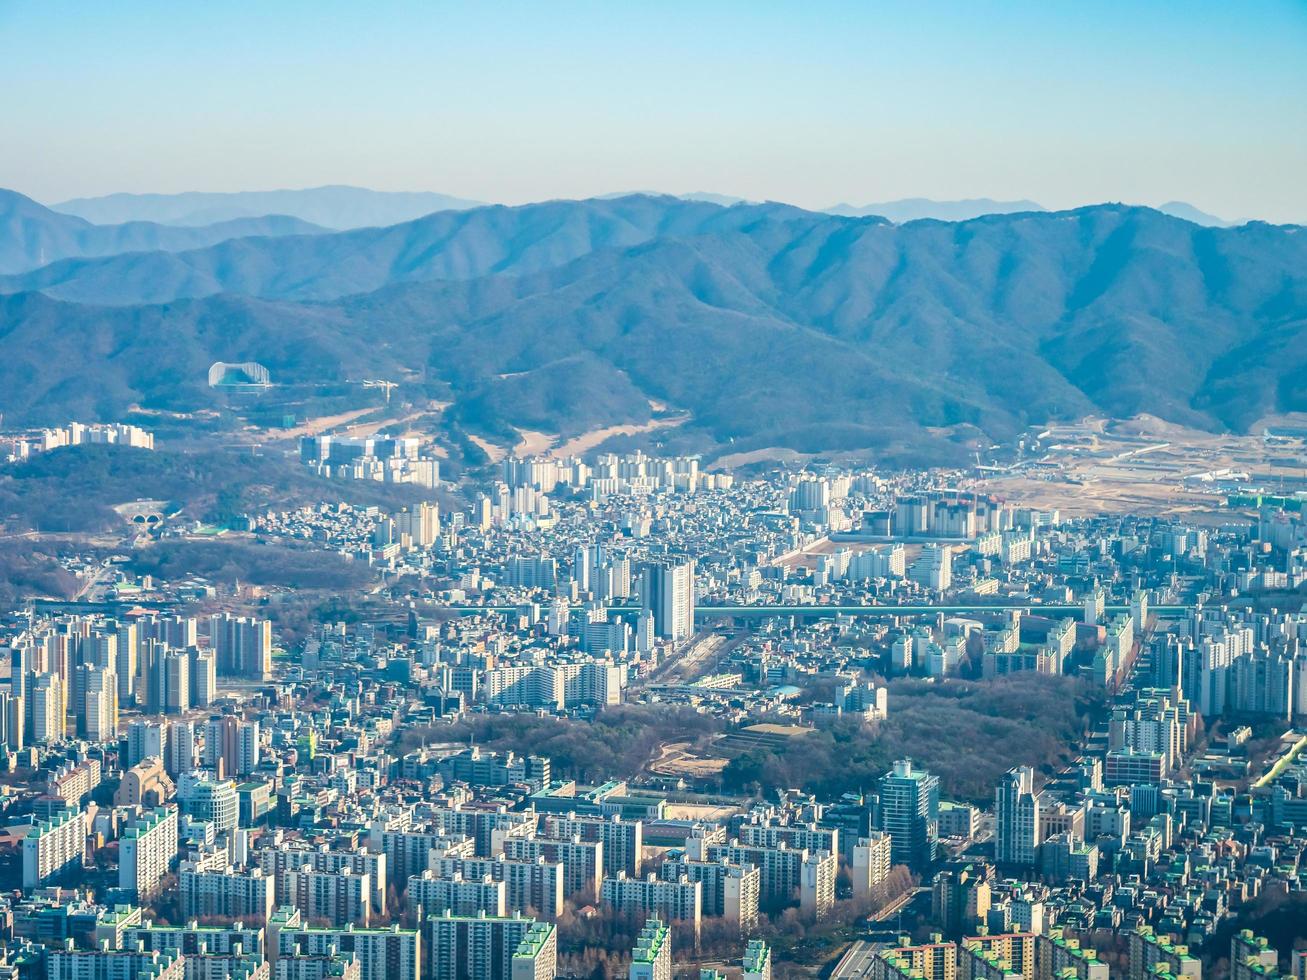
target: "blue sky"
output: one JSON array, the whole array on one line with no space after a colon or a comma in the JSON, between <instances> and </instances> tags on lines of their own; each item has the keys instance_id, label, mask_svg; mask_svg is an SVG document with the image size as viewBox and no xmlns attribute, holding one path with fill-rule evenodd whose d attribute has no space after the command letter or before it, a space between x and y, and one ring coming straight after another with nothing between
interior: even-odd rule
<instances>
[{"instance_id":1,"label":"blue sky","mask_svg":"<svg viewBox=\"0 0 1307 980\"><path fill-rule=\"evenodd\" d=\"M637 189L720 192L815 207L917 196L1030 198L1053 208L1113 199L1152 204L1178 198L1223 216L1307 222L1307 2L1174 3L1056 2L881 3L801 2L415 3L393 2L81 2L0 0L0 88L4 102L0 183L46 201L117 191L239 190L349 183L385 189L422 189L509 203Z\"/></svg>"}]
</instances>

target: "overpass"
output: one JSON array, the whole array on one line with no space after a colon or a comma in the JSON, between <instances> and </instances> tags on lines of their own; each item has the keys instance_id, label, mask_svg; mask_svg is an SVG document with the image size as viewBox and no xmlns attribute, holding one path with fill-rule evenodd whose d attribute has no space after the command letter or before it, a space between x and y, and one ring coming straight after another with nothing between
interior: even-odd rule
<instances>
[{"instance_id":1,"label":"overpass","mask_svg":"<svg viewBox=\"0 0 1307 980\"><path fill-rule=\"evenodd\" d=\"M988 604L982 603L960 604L925 604L869 604L819 605L700 605L695 608L695 619L745 618L756 619L779 617L824 618L838 616L914 616L942 614L951 615L994 613L1016 610L1036 615L1067 616L1076 617L1083 613L1083 604ZM458 605L435 608L432 612L456 615L473 615L483 613L514 613L519 605L494 605L480 606ZM1149 605L1149 611L1160 616L1172 617L1184 615L1194 608L1193 604ZM609 618L640 612L640 606L620 605L608 607ZM1130 611L1130 605L1109 604L1104 607L1107 614Z\"/></svg>"}]
</instances>

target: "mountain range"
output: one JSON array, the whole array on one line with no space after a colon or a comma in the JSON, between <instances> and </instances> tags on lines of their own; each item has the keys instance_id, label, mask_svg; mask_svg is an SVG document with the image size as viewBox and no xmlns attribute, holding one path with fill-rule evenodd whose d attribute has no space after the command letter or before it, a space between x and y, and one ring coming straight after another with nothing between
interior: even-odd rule
<instances>
[{"instance_id":1,"label":"mountain range","mask_svg":"<svg viewBox=\"0 0 1307 980\"><path fill-rule=\"evenodd\" d=\"M133 404L185 410L213 403L203 377L212 360L259 360L284 384L387 376L453 403L447 417L469 431L512 443L519 428L571 435L610 425L648 422L657 404L683 412L686 423L660 434L679 448L869 450L904 460L955 458L968 438L1007 438L1029 424L1096 413L1125 417L1142 413L1208 429L1244 428L1266 413L1307 410L1307 233L1293 226L1204 227L1146 208L1106 204L1063 212L1023 211L949 223L831 215L775 204L722 206L670 197L640 196L443 212L384 229L233 239L195 249L67 259L3 280L0 303L0 403L6 419L115 418Z\"/></svg>"},{"instance_id":2,"label":"mountain range","mask_svg":"<svg viewBox=\"0 0 1307 980\"><path fill-rule=\"evenodd\" d=\"M99 224L114 224L142 220L171 225L194 226L273 214L293 217L318 226L337 230L398 224L441 210L462 210L482 204L434 192L386 192L350 186L334 185L305 189L220 193L190 192L175 194L136 194L120 193L99 197L73 199L53 205L51 209Z\"/></svg>"},{"instance_id":3,"label":"mountain range","mask_svg":"<svg viewBox=\"0 0 1307 980\"><path fill-rule=\"evenodd\" d=\"M827 213L851 217L878 216L899 224L917 220L963 221L989 214L1005 214L1045 210L1042 206L1030 200L1000 201L985 198L950 201L939 201L922 198L912 198L857 206L841 203L826 209Z\"/></svg>"},{"instance_id":4,"label":"mountain range","mask_svg":"<svg viewBox=\"0 0 1307 980\"><path fill-rule=\"evenodd\" d=\"M167 252L199 248L233 238L316 233L324 229L299 219L275 214L234 218L199 227L173 227L146 221L134 221L118 224L94 224L82 218L56 212L20 194L0 188L0 273L19 273L70 257L99 257L131 252Z\"/></svg>"}]
</instances>

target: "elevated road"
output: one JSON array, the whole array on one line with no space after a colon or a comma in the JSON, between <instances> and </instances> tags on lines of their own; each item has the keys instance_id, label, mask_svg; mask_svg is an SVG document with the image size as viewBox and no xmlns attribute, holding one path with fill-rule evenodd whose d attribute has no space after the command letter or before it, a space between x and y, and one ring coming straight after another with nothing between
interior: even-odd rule
<instances>
[{"instance_id":1,"label":"elevated road","mask_svg":"<svg viewBox=\"0 0 1307 980\"><path fill-rule=\"evenodd\" d=\"M887 605L867 604L826 605L751 605L743 606L703 605L695 607L696 620L709 620L725 618L765 618L789 616L819 618L838 616L903 616L944 614L951 615L1004 612L1012 609L1036 615L1077 617L1084 612L1081 604L924 604ZM430 611L455 615L474 615L484 613L513 613L520 607L509 605L495 605L479 606L456 605L437 608ZM1150 605L1149 611L1160 616L1168 617L1184 615L1195 607L1191 604ZM612 606L607 610L610 618L639 612L639 606ZM1127 605L1106 605L1105 613L1127 612L1131 608Z\"/></svg>"}]
</instances>

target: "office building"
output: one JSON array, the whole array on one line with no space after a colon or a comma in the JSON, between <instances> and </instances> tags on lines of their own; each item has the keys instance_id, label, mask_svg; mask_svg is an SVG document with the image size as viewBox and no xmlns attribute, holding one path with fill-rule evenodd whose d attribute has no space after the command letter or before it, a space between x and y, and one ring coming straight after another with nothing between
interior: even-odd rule
<instances>
[{"instance_id":1,"label":"office building","mask_svg":"<svg viewBox=\"0 0 1307 980\"><path fill-rule=\"evenodd\" d=\"M193 819L211 822L218 834L230 832L237 827L239 815L239 799L234 783L229 780L216 780L206 775L190 773L180 779L177 796L183 812Z\"/></svg>"}]
</instances>

